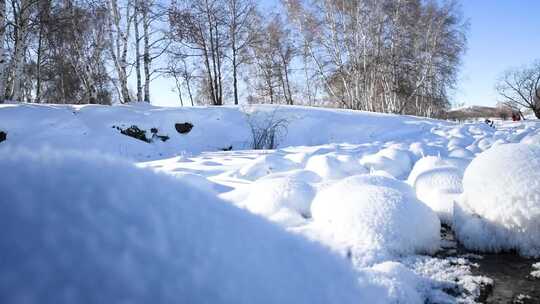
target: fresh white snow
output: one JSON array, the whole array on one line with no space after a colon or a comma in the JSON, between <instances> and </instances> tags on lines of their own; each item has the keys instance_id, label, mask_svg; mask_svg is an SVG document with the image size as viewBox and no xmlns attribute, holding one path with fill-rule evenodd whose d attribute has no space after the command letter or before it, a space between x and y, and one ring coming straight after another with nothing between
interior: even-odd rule
<instances>
[{"instance_id":1,"label":"fresh white snow","mask_svg":"<svg viewBox=\"0 0 540 304\"><path fill-rule=\"evenodd\" d=\"M540 146L519 143L496 146L478 155L467 168L463 180L464 192L455 210L454 225L458 239L466 246L471 249L487 251L516 250L526 256L540 257Z\"/></svg>"},{"instance_id":2,"label":"fresh white snow","mask_svg":"<svg viewBox=\"0 0 540 304\"><path fill-rule=\"evenodd\" d=\"M384 295L384 289L364 278L368 275L356 272L343 259L318 246L221 201L215 197L165 175L138 168L121 160L90 153L46 150L38 151L2 149L0 153L0 172L9 173L0 184L3 235L0 241L2 260L0 267L0 292L3 303L298 303L345 303L372 302Z\"/></svg>"},{"instance_id":3,"label":"fresh white snow","mask_svg":"<svg viewBox=\"0 0 540 304\"><path fill-rule=\"evenodd\" d=\"M387 259L392 256L407 255L418 253L433 253L439 248L440 232L440 222L434 212L415 198L411 191L403 190L407 185L391 178L379 176L360 175L346 178L320 191L315 198L311 207L315 229L330 234L331 241L348 250L357 264L363 265Z\"/></svg>"},{"instance_id":4,"label":"fresh white snow","mask_svg":"<svg viewBox=\"0 0 540 304\"><path fill-rule=\"evenodd\" d=\"M68 281L70 288L53 295L70 302L88 295L105 299L142 299L221 303L275 302L438 303L472 303L488 279L473 275L467 258L441 258L426 256L438 250L440 222L453 225L463 243L475 249L494 250L519 249L523 255L535 255L539 247L535 236L526 236L522 230L538 234L538 184L537 150L540 145L540 122L497 122L497 130L482 123L459 124L423 118L332 109L280 106L163 108L142 104L115 106L30 105L0 105L0 130L7 132L7 140L0 144L0 172L15 172L0 182L0 203L6 207L2 215L12 228L12 252L45 243L43 251L28 251L28 259L17 259L23 251L11 256L11 269L27 267L8 277L12 298L28 292L32 300ZM276 150L251 150L251 125L263 125L275 117L286 121L286 129L278 133ZM128 127L135 124L149 134L151 127L171 139L147 143L121 134L112 126ZM507 215L496 217L506 228L490 230L488 215L496 210ZM178 134L173 124L189 122L195 127L187 134ZM29 226L13 220L17 211L27 215ZM38 271L57 274L44 281ZM104 282L103 292L95 293L96 282ZM66 264L77 260L81 253L86 263ZM75 238L73 247L60 240ZM523 147L511 152L514 142ZM480 241L477 247L466 240Z\"/></svg>"}]
</instances>

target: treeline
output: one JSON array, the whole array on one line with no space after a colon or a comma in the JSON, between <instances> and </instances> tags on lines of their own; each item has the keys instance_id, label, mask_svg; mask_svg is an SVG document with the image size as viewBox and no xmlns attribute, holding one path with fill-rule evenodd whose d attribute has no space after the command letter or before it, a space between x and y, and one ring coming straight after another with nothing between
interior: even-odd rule
<instances>
[{"instance_id":1,"label":"treeline","mask_svg":"<svg viewBox=\"0 0 540 304\"><path fill-rule=\"evenodd\" d=\"M449 93L455 83L461 56L465 49L467 24L461 16L458 4L453 1L423 0L287 0L263 5L251 0L185 0L181 1L135 0L9 0L0 0L0 102L7 100L46 103L99 103L103 104L152 101L152 82L167 78L174 81L180 104L210 104L214 105L250 103L303 104L383 112L436 116L449 107Z\"/></svg>"}]
</instances>

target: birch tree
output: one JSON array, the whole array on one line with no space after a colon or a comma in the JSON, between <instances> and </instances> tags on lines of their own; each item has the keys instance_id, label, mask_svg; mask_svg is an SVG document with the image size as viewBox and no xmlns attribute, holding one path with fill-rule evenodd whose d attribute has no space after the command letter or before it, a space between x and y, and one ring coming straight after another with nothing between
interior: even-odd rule
<instances>
[{"instance_id":1,"label":"birch tree","mask_svg":"<svg viewBox=\"0 0 540 304\"><path fill-rule=\"evenodd\" d=\"M7 78L6 74L8 61L8 56L5 44L5 36L7 24L6 19L6 0L0 0L0 103L4 103L4 101L6 94L6 84Z\"/></svg>"},{"instance_id":2,"label":"birch tree","mask_svg":"<svg viewBox=\"0 0 540 304\"><path fill-rule=\"evenodd\" d=\"M109 12L107 18L107 22L109 41L109 50L116 73L119 87L120 99L122 103L127 103L131 101L131 97L128 87L128 57L129 39L132 22L132 16L131 11L132 7L129 2L127 3L120 3L124 6L120 6L117 0L107 0L107 8Z\"/></svg>"}]
</instances>

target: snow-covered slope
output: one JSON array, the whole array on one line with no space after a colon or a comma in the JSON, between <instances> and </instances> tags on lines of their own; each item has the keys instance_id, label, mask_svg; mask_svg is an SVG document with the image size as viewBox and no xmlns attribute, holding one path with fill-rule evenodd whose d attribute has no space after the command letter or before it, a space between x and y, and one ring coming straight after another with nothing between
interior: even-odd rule
<instances>
[{"instance_id":1,"label":"snow-covered slope","mask_svg":"<svg viewBox=\"0 0 540 304\"><path fill-rule=\"evenodd\" d=\"M412 117L401 117L393 115L303 107L281 107L258 105L243 107L206 107L172 108L156 107L143 103L115 106L87 105L83 106L61 105L36 105L32 104L12 105L0 105L0 129L8 133L7 144L22 145L33 148L48 145L63 149L67 148L72 149L95 150L136 160L160 159L186 153L199 153L203 151L217 151L231 147L235 150L250 149L252 140L250 123L263 127L268 120L278 119L285 120L286 130L278 140L278 147L307 145L311 146L337 142L362 143L366 142L396 140L409 137L422 137L432 128L446 123ZM151 128L157 128L159 134L171 137L166 142L156 141L151 144L122 135L114 126L126 128L134 125L145 130L149 136ZM175 124L189 122L195 126L188 134L179 134L175 129Z\"/></svg>"}]
</instances>

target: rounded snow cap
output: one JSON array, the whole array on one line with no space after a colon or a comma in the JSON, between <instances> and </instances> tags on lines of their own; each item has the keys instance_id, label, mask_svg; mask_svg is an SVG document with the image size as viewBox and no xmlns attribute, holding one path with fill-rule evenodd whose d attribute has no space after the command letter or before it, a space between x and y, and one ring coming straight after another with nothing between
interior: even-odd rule
<instances>
[{"instance_id":1,"label":"rounded snow cap","mask_svg":"<svg viewBox=\"0 0 540 304\"><path fill-rule=\"evenodd\" d=\"M527 256L540 256L540 147L535 145L517 144L506 144L494 147L478 155L471 163L465 171L463 182L464 192L455 208L454 226L459 239L465 246L476 250L489 251L516 250L521 254Z\"/></svg>"}]
</instances>

